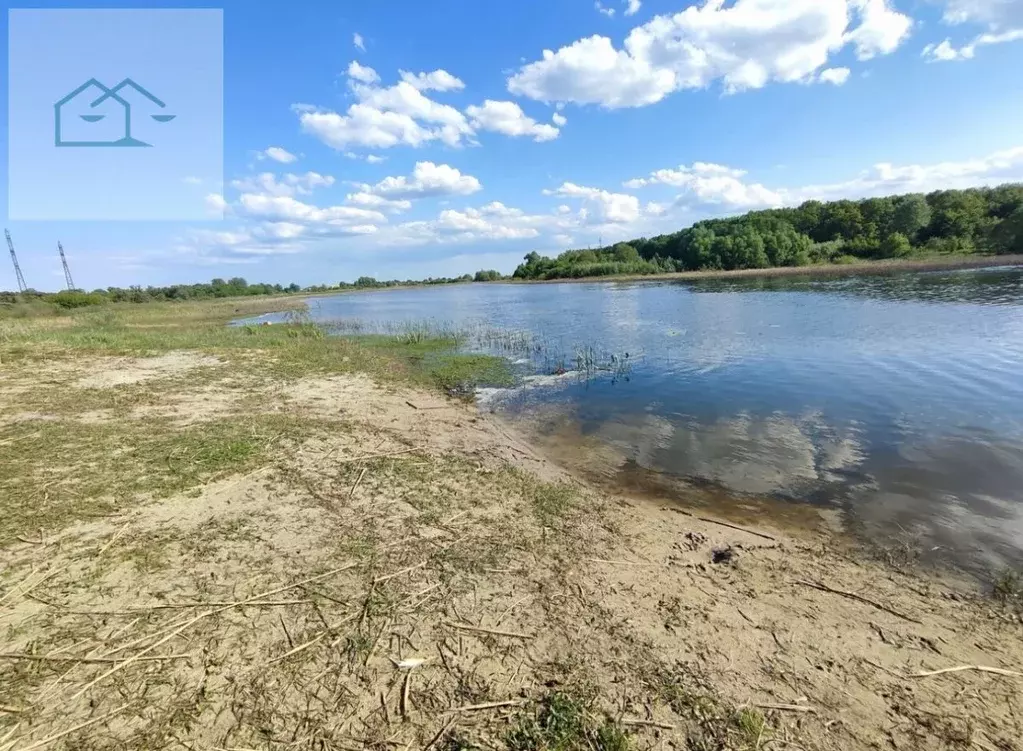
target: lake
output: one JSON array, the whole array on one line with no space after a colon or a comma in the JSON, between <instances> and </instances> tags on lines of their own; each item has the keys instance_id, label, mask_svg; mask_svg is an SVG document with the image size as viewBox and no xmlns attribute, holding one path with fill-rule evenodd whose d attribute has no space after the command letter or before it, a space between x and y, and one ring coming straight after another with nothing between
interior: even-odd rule
<instances>
[{"instance_id":1,"label":"lake","mask_svg":"<svg viewBox=\"0 0 1023 751\"><path fill-rule=\"evenodd\" d=\"M452 285L337 295L310 299L311 314L317 321L360 321L364 330L394 330L417 320L473 332L467 347L508 355L528 379L523 389L481 392L481 404L519 421L567 464L634 490L687 495L734 518L771 508L818 515L888 552L949 562L977 573L1023 563L1023 269L991 269L833 278L810 277L610 283Z\"/></svg>"}]
</instances>

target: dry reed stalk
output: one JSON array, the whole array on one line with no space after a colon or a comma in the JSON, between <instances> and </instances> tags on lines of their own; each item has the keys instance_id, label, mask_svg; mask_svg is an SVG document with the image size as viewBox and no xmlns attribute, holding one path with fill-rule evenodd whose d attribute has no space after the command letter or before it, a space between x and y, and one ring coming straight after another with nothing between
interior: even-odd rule
<instances>
[{"instance_id":1,"label":"dry reed stalk","mask_svg":"<svg viewBox=\"0 0 1023 751\"><path fill-rule=\"evenodd\" d=\"M907 621L922 625L921 621L875 601L854 593L836 589L820 583L802 580L796 580L794 583L838 595L864 603L882 611L889 613Z\"/></svg>"},{"instance_id":2,"label":"dry reed stalk","mask_svg":"<svg viewBox=\"0 0 1023 751\"><path fill-rule=\"evenodd\" d=\"M122 662L128 658L120 659L114 658L62 656L53 654L45 655L37 655L13 653L0 653L0 659L45 662L69 662L85 664L114 664ZM195 656L191 654L174 654L143 657L138 661L158 661L188 659Z\"/></svg>"},{"instance_id":3,"label":"dry reed stalk","mask_svg":"<svg viewBox=\"0 0 1023 751\"><path fill-rule=\"evenodd\" d=\"M463 624L445 621L444 625L453 628L466 631L475 632L528 640L534 638L532 635L515 632L479 627L468 624Z\"/></svg>"},{"instance_id":4,"label":"dry reed stalk","mask_svg":"<svg viewBox=\"0 0 1023 751\"><path fill-rule=\"evenodd\" d=\"M176 628L172 626L159 633L168 633L163 638L105 672L85 685L68 700L75 701L99 682L128 666L158 647L174 638L193 625L207 618L237 607L295 588L301 585L324 579L346 570L350 569L358 565L354 563L343 567L285 586L259 594L227 606L208 611L186 621ZM154 638L154 634L146 638Z\"/></svg>"}]
</instances>

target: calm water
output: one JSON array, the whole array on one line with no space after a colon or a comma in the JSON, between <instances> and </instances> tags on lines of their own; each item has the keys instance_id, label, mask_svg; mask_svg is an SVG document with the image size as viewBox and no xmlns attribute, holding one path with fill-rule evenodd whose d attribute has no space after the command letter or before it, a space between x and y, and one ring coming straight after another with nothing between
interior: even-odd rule
<instances>
[{"instance_id":1,"label":"calm water","mask_svg":"<svg viewBox=\"0 0 1023 751\"><path fill-rule=\"evenodd\" d=\"M837 510L847 528L875 542L909 538L917 547L977 571L1023 562L1023 270L1004 269L828 279L775 279L726 282L516 285L468 285L344 295L310 301L316 320L358 320L375 329L427 318L444 325L529 333L534 344L527 352L507 351L524 371L574 370L579 362L610 367L583 377L565 375L553 386L524 389L494 403L511 412L553 415L591 444L608 446L626 465L697 486L720 488L732 495L765 496ZM473 346L501 351L500 338L487 333Z\"/></svg>"}]
</instances>

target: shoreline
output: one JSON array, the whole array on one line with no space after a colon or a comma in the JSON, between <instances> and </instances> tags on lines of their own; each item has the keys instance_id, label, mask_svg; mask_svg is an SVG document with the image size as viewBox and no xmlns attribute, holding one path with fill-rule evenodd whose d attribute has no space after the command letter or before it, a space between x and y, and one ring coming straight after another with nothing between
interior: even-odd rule
<instances>
[{"instance_id":1,"label":"shoreline","mask_svg":"<svg viewBox=\"0 0 1023 751\"><path fill-rule=\"evenodd\" d=\"M1023 701L1023 610L993 600L962 579L874 561L829 531L762 516L738 516L576 477L515 428L432 385L412 368L420 348L375 349L355 338L318 337L304 324L226 330L227 305L154 306L116 326L81 316L39 323L34 341L23 328L0 340L0 442L6 453L0 476L8 507L0 526L0 615L10 632L0 663L0 748L51 744L54 749L243 748L597 749L605 751L667 747L752 751L778 745L829 750L968 746L1014 748ZM124 351L110 352L117 331Z\"/></svg>"},{"instance_id":2,"label":"shoreline","mask_svg":"<svg viewBox=\"0 0 1023 751\"><path fill-rule=\"evenodd\" d=\"M713 279L798 277L807 276L848 276L949 270L974 269L1023 266L1023 254L997 256L970 256L939 258L876 261L869 261L851 264L826 264L791 267L773 267L761 269L743 269L724 271L705 270L643 275L625 275L537 280L507 279L489 283L525 284L646 282Z\"/></svg>"}]
</instances>

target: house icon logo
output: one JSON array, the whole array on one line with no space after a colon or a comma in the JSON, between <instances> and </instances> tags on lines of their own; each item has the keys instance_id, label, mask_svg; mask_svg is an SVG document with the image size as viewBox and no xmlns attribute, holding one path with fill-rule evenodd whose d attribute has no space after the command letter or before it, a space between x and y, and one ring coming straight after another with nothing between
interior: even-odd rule
<instances>
[{"instance_id":1,"label":"house icon logo","mask_svg":"<svg viewBox=\"0 0 1023 751\"><path fill-rule=\"evenodd\" d=\"M132 79L126 78L111 89L93 77L55 103L54 110L55 147L151 147L151 144L133 137L132 132L133 105L129 99L136 99L141 106L162 110L166 109L166 104ZM158 111L149 116L156 123L166 123L175 119L176 115L163 113Z\"/></svg>"}]
</instances>

